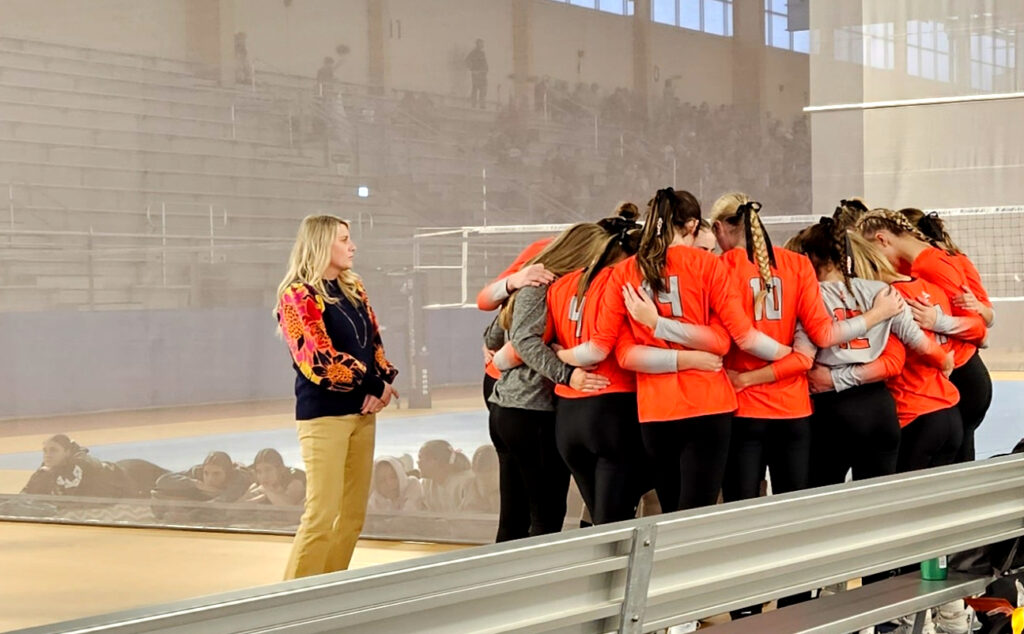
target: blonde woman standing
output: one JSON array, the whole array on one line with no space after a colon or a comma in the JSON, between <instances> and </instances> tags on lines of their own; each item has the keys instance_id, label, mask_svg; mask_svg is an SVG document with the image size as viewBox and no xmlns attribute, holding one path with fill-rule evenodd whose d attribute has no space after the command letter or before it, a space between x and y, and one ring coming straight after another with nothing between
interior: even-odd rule
<instances>
[{"instance_id":1,"label":"blonde woman standing","mask_svg":"<svg viewBox=\"0 0 1024 634\"><path fill-rule=\"evenodd\" d=\"M307 216L302 222L290 257L289 268L279 287L276 313L282 334L288 345L296 372L295 388L298 435L307 476L305 508L284 576L289 579L347 569L365 517L372 472L376 414L399 395L391 385L398 371L386 360L377 322L361 280L351 269L356 248L351 239L348 222L333 216Z\"/></svg>"}]
</instances>

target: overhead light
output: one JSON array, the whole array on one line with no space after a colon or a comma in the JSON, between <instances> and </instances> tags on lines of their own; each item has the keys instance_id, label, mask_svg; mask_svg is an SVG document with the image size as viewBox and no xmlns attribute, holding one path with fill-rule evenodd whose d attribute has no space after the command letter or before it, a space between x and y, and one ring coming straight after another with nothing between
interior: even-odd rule
<instances>
[{"instance_id":1,"label":"overhead light","mask_svg":"<svg viewBox=\"0 0 1024 634\"><path fill-rule=\"evenodd\" d=\"M359 186L357 189L357 196L361 198L365 198L369 197L370 193L369 187L365 186Z\"/></svg>"}]
</instances>

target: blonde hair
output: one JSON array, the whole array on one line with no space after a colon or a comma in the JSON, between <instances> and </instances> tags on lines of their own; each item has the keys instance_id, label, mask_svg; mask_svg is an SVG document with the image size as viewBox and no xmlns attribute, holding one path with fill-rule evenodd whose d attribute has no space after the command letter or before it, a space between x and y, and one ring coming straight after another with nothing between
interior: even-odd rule
<instances>
[{"instance_id":1,"label":"blonde hair","mask_svg":"<svg viewBox=\"0 0 1024 634\"><path fill-rule=\"evenodd\" d=\"M288 269L277 289L278 301L293 284L307 284L323 298L324 302L334 304L339 300L328 293L323 275L331 261L331 250L340 226L349 227L349 222L332 215L309 215L302 220L289 259ZM347 300L354 306L359 306L362 302L359 291L360 277L350 270L343 270L337 280L339 288Z\"/></svg>"},{"instance_id":2,"label":"blonde hair","mask_svg":"<svg viewBox=\"0 0 1024 634\"><path fill-rule=\"evenodd\" d=\"M857 220L856 229L860 234L866 237L881 231L888 231L897 236L908 234L912 237L925 243L931 245L932 241L902 214L893 210L882 208L877 208L862 216Z\"/></svg>"},{"instance_id":3,"label":"blonde hair","mask_svg":"<svg viewBox=\"0 0 1024 634\"><path fill-rule=\"evenodd\" d=\"M762 288L756 295L754 300L755 314L760 314L773 285L773 279L771 268L775 263L771 242L758 213L761 207L759 202L751 200L747 195L737 192L721 195L712 206L710 219L712 223L719 221L735 226L743 223L746 235L748 259L757 266L762 283Z\"/></svg>"},{"instance_id":4,"label":"blonde hair","mask_svg":"<svg viewBox=\"0 0 1024 634\"><path fill-rule=\"evenodd\" d=\"M595 223L579 223L568 228L538 254L523 265L524 267L540 263L548 271L557 277L583 268L591 264L604 250L612 236L603 228ZM518 289L506 301L499 316L499 325L506 330L510 329L515 301L518 293Z\"/></svg>"},{"instance_id":5,"label":"blonde hair","mask_svg":"<svg viewBox=\"0 0 1024 634\"><path fill-rule=\"evenodd\" d=\"M857 277L890 283L902 277L875 244L856 231L851 230L847 232L848 239L848 254L852 261L854 270Z\"/></svg>"}]
</instances>

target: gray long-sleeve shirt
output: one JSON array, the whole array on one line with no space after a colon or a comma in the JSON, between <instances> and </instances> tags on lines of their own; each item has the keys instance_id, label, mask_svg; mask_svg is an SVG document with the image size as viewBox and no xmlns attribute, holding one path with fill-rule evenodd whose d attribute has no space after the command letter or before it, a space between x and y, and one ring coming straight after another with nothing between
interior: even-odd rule
<instances>
[{"instance_id":1,"label":"gray long-sleeve shirt","mask_svg":"<svg viewBox=\"0 0 1024 634\"><path fill-rule=\"evenodd\" d=\"M505 371L495 385L490 402L502 407L546 411L554 411L554 383L567 384L574 368L560 361L544 340L547 319L546 286L524 288L518 291L513 310L511 327L505 336L513 345L523 364ZM485 335L488 346L494 348L498 338L492 327Z\"/></svg>"},{"instance_id":2,"label":"gray long-sleeve shirt","mask_svg":"<svg viewBox=\"0 0 1024 634\"><path fill-rule=\"evenodd\" d=\"M902 313L871 328L858 342L818 350L816 362L831 368L833 379L837 392L860 384L855 367L879 359L886 346L890 333L895 334L909 349L922 350L928 345L927 337L916 323L908 306ZM824 282L820 284L823 298L829 313L834 316L840 311L844 320L852 311L865 312L871 307L876 295L889 286L883 282L853 277L851 282L853 296L843 282Z\"/></svg>"}]
</instances>

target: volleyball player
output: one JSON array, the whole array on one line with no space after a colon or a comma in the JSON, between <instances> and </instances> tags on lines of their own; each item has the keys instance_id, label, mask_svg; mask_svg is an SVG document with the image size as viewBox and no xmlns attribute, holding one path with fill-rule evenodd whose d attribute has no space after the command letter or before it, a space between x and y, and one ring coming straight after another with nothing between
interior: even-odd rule
<instances>
[{"instance_id":1,"label":"volleyball player","mask_svg":"<svg viewBox=\"0 0 1024 634\"><path fill-rule=\"evenodd\" d=\"M978 313L957 307L952 304L953 299L960 296L968 283L960 269L945 252L931 245L927 237L902 214L891 210L879 209L860 217L856 227L862 235L874 242L893 268L932 285L941 292L929 291L930 301L908 300L923 328L949 337L948 344L954 352L954 362L957 369L966 368L958 377L958 421L962 426L959 434L958 451L964 436L965 418L980 423L991 400L991 380L979 357L975 362L977 346L984 345L987 337L987 327L985 321Z\"/></svg>"},{"instance_id":2,"label":"volleyball player","mask_svg":"<svg viewBox=\"0 0 1024 634\"><path fill-rule=\"evenodd\" d=\"M963 437L963 429L957 404L962 396L943 372L917 354L908 354L903 371L886 382L897 404L897 413L901 428L901 438L896 471L901 472L953 463ZM952 317L949 299L938 286L926 280L898 273L893 264L901 259L891 240L896 236L908 233L909 224L900 214L887 210L874 210L858 219L857 231L869 240L854 240L849 244L854 266L859 276L889 283L905 297L910 305L937 306L943 312L942 329L957 332L967 338L976 338L985 328L979 317ZM926 334L935 338L947 353L954 349L952 340L942 334L925 329ZM902 219L903 227L897 219Z\"/></svg>"},{"instance_id":3,"label":"volleyball player","mask_svg":"<svg viewBox=\"0 0 1024 634\"><path fill-rule=\"evenodd\" d=\"M946 231L943 222L935 212L924 214L920 209L906 208L899 211L927 237L933 246L944 251L961 274L966 284L959 288L960 293L951 297L954 310L978 313L989 327L995 322L992 304L982 283L978 271L967 255L962 252ZM984 419L992 400L992 385L989 373L976 348L967 345L958 347L956 368L950 378L962 394L959 406L964 427L964 437L956 462L975 460L974 434Z\"/></svg>"},{"instance_id":4,"label":"volleyball player","mask_svg":"<svg viewBox=\"0 0 1024 634\"><path fill-rule=\"evenodd\" d=\"M873 306L858 317L834 322L826 311L814 270L808 258L784 249L774 248L759 216L760 204L737 192L721 196L712 207L711 220L722 253L721 260L730 271L743 308L757 329L788 345L794 344L798 321L811 341L822 346L838 345L864 336L870 328L903 310L898 296L884 288L872 297ZM731 351L725 361L737 390L738 410L732 424L730 455L723 487L723 498L726 502L757 497L766 464L769 468L773 492L782 493L803 489L808 483L811 408L806 373L813 363L814 347L797 345L791 356L767 367L763 361L740 350Z\"/></svg>"},{"instance_id":5,"label":"volleyball player","mask_svg":"<svg viewBox=\"0 0 1024 634\"><path fill-rule=\"evenodd\" d=\"M597 392L585 393L564 385L555 385L557 397L555 430L558 449L578 485L594 525L633 518L642 487L640 459L642 448L637 418L636 379L633 372L623 369L612 355L597 365L594 372L608 379L610 385ZM613 236L603 251L589 267L562 276L548 289L548 309L554 332L554 342L564 348L572 348L590 337L596 329L598 314L604 292L622 292L609 286L613 265L636 253L640 239L640 226L634 219L619 217L608 224Z\"/></svg>"},{"instance_id":6,"label":"volleyball player","mask_svg":"<svg viewBox=\"0 0 1024 634\"><path fill-rule=\"evenodd\" d=\"M543 264L525 265L539 253L555 238L544 237L528 245L516 258L505 271L477 293L477 309L488 312L498 309L509 296L522 287L546 285L554 280L554 276L544 269ZM489 399L495 383L500 377L500 372L493 364L494 350L490 350L485 343L483 350L485 365L485 375L483 381L484 402L490 406Z\"/></svg>"},{"instance_id":7,"label":"volleyball player","mask_svg":"<svg viewBox=\"0 0 1024 634\"><path fill-rule=\"evenodd\" d=\"M716 503L728 452L731 413L736 409L736 397L727 376L720 370L679 369L680 353L687 347L724 355L732 335L743 348L771 361L791 353L790 348L755 330L743 311L726 272L715 256L683 244L698 231L701 206L691 193L668 188L658 191L647 213L638 254L615 267L610 283L613 288L623 288L623 294L606 292L598 317L597 332L589 341L559 354L563 358L581 366L602 361L615 346L624 322L638 346L620 347L623 366L637 368L638 411L643 442L656 473L656 489L663 509L668 512ZM646 285L657 302L654 318L643 323L627 313L627 301L634 306L642 298L636 289ZM669 329L686 342L679 346L655 335ZM721 318L722 326L712 328L713 312Z\"/></svg>"},{"instance_id":8,"label":"volleyball player","mask_svg":"<svg viewBox=\"0 0 1024 634\"><path fill-rule=\"evenodd\" d=\"M900 432L896 403L884 382L902 372L907 353L904 345L931 365L949 372L952 368L952 359L935 340L921 331L908 307L898 315L869 329L864 337L817 351L815 368L809 374L813 403L809 487L842 483L849 469L856 480L892 474L896 472ZM864 240L858 235L838 230L834 218L825 217L802 231L785 246L807 256L816 270L826 308L838 321L858 316L878 292L886 288L885 282L857 277L858 271L850 264L851 240Z\"/></svg>"},{"instance_id":9,"label":"volleyball player","mask_svg":"<svg viewBox=\"0 0 1024 634\"><path fill-rule=\"evenodd\" d=\"M508 299L499 316L500 331L490 327L487 342L489 349L500 349L506 337L523 363L504 372L495 384L490 399L489 430L499 458L500 505L497 541L561 531L566 511L569 472L558 453L555 441L554 384L565 384L583 392L600 390L608 386L607 379L561 362L545 341L547 322L547 287L528 286L518 290ZM597 224L581 222L566 231L526 264L543 264L546 271L557 276L579 269L591 262L609 240L608 233Z\"/></svg>"}]
</instances>

